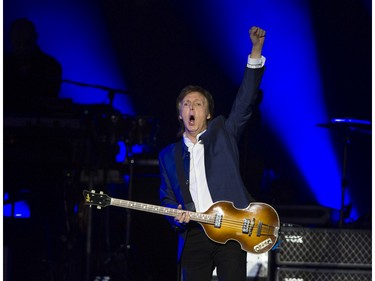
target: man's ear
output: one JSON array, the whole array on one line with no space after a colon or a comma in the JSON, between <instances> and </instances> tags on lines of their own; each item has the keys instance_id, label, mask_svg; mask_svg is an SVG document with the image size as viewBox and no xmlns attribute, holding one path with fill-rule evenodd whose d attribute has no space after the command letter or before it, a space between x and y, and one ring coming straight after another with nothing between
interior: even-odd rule
<instances>
[{"instance_id":1,"label":"man's ear","mask_svg":"<svg viewBox=\"0 0 375 281\"><path fill-rule=\"evenodd\" d=\"M211 119L211 114L208 114L206 118L207 120Z\"/></svg>"}]
</instances>

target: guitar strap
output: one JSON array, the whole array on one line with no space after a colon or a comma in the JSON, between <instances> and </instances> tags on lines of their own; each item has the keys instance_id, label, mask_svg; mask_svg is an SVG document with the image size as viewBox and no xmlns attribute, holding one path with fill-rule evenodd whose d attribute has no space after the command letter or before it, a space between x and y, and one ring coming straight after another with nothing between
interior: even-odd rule
<instances>
[{"instance_id":1,"label":"guitar strap","mask_svg":"<svg viewBox=\"0 0 375 281\"><path fill-rule=\"evenodd\" d=\"M182 138L180 141L176 143L175 148L175 156L176 170L179 182L181 189L181 191L185 204L184 208L190 210L195 210L195 208L189 189L189 173L188 175L189 164L190 158L185 155L184 144Z\"/></svg>"}]
</instances>

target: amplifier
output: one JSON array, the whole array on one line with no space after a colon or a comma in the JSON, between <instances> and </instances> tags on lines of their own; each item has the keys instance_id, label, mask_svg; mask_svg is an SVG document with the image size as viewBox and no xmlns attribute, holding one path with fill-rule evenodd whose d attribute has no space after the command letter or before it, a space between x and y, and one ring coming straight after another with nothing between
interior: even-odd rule
<instances>
[{"instance_id":1,"label":"amplifier","mask_svg":"<svg viewBox=\"0 0 375 281\"><path fill-rule=\"evenodd\" d=\"M296 268L277 268L275 281L330 281L372 281L372 274L371 270L360 270L338 269L318 269Z\"/></svg>"},{"instance_id":2,"label":"amplifier","mask_svg":"<svg viewBox=\"0 0 375 281\"><path fill-rule=\"evenodd\" d=\"M360 268L371 268L372 264L372 242L371 230L337 229L311 228L300 228L288 227L282 229L280 233L280 243L274 254L275 256L274 261L277 266L304 266Z\"/></svg>"}]
</instances>

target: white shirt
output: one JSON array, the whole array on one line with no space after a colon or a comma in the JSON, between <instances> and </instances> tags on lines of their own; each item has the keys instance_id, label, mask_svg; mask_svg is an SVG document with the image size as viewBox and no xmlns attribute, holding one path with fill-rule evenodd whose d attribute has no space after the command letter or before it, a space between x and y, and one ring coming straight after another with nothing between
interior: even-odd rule
<instances>
[{"instance_id":1,"label":"white shirt","mask_svg":"<svg viewBox=\"0 0 375 281\"><path fill-rule=\"evenodd\" d=\"M249 54L247 64L248 69L249 68L260 68L264 66L266 58L263 56L260 57L262 58L251 58Z\"/></svg>"},{"instance_id":2,"label":"white shirt","mask_svg":"<svg viewBox=\"0 0 375 281\"><path fill-rule=\"evenodd\" d=\"M201 132L197 137L198 142L194 143L188 138L184 134L183 138L185 144L188 148L190 155L189 188L191 196L196 208L196 212L203 212L207 210L213 203L209 190L208 186L205 172L204 159L204 146L199 138L204 132Z\"/></svg>"}]
</instances>

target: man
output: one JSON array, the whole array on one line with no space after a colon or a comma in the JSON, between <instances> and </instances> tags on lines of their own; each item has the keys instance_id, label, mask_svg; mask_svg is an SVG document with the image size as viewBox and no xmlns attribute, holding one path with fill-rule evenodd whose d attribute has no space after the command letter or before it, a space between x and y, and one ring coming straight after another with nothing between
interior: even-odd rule
<instances>
[{"instance_id":1,"label":"man","mask_svg":"<svg viewBox=\"0 0 375 281\"><path fill-rule=\"evenodd\" d=\"M47 54L41 50L37 42L38 36L34 23L26 18L20 18L13 21L10 30L10 36L12 51L4 57L4 111L6 114L10 113L25 114L34 113L40 109L51 100L58 98L62 80L62 66L55 58Z\"/></svg>"},{"instance_id":2,"label":"man","mask_svg":"<svg viewBox=\"0 0 375 281\"><path fill-rule=\"evenodd\" d=\"M160 153L159 160L161 175L160 198L163 206L198 212L204 212L215 202L222 200L233 202L236 208L245 208L254 200L247 191L241 178L239 166L239 154L237 145L242 132L251 116L256 99L264 68L265 59L262 55L262 50L265 39L265 31L258 27L252 27L249 32L252 46L243 80L231 109L230 115L227 119L222 116L213 118L213 99L209 92L198 86L188 86L182 90L176 101L177 113L183 132L182 140L167 147ZM179 246L178 257L181 270L181 275L184 281L210 281L215 266L219 280L246 280L246 253L236 241L229 241L225 244L216 243L208 238L200 225L191 221L188 212L183 212L178 216L169 220L179 232Z\"/></svg>"}]
</instances>

